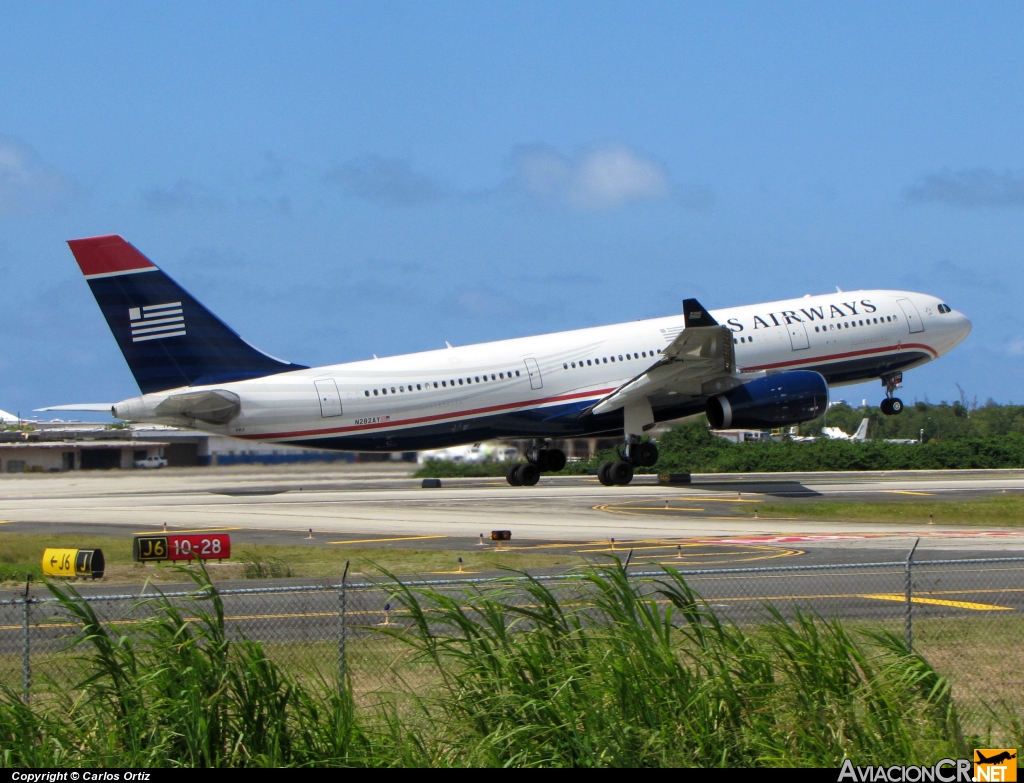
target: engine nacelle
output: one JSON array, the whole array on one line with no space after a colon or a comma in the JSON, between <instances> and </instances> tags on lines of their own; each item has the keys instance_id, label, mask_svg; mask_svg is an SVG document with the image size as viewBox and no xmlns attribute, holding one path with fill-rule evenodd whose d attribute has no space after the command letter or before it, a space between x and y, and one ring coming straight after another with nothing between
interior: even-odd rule
<instances>
[{"instance_id":1,"label":"engine nacelle","mask_svg":"<svg viewBox=\"0 0 1024 783\"><path fill-rule=\"evenodd\" d=\"M794 425L817 418L825 412L828 404L828 386L822 375L812 371L791 371L756 379L708 400L707 417L713 429L748 428L754 429L773 428Z\"/></svg>"}]
</instances>

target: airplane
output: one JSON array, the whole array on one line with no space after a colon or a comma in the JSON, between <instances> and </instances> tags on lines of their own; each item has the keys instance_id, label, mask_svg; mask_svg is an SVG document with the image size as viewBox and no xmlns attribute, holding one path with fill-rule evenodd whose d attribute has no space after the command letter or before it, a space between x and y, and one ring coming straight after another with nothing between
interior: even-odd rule
<instances>
[{"instance_id":1,"label":"airplane","mask_svg":"<svg viewBox=\"0 0 1024 783\"><path fill-rule=\"evenodd\" d=\"M15 415L2 410L0 410L0 424L19 423L19 417Z\"/></svg>"},{"instance_id":2,"label":"airplane","mask_svg":"<svg viewBox=\"0 0 1024 783\"><path fill-rule=\"evenodd\" d=\"M110 234L67 242L143 394L120 402L52 406L44 410L109 410L116 419L181 426L249 440L346 451L419 451L499 439L530 439L527 462L511 466L506 478L514 486L535 486L543 472L556 472L566 465L565 453L546 444L552 438L622 437L618 460L603 463L597 477L606 486L630 484L636 466L652 467L659 457L656 444L642 436L658 422L704 412L714 429L783 427L815 419L827 409L829 387L880 379L885 389L883 412L897 415L904 405L895 395L904 372L938 358L958 345L971 331L971 321L933 295L891 290L846 292L708 311L694 299L685 299L680 315L311 368L271 356L251 346L122 237Z\"/></svg>"},{"instance_id":3,"label":"airplane","mask_svg":"<svg viewBox=\"0 0 1024 783\"><path fill-rule=\"evenodd\" d=\"M869 418L863 418L854 434L850 435L844 432L841 428L835 427L823 427L822 432L828 439L853 441L862 442L866 441Z\"/></svg>"},{"instance_id":4,"label":"airplane","mask_svg":"<svg viewBox=\"0 0 1024 783\"><path fill-rule=\"evenodd\" d=\"M978 757L978 761L975 763L998 764L1003 761L1012 760L1018 756L1015 752L1004 750L990 758L986 758L980 751L976 750L975 752Z\"/></svg>"},{"instance_id":5,"label":"airplane","mask_svg":"<svg viewBox=\"0 0 1024 783\"><path fill-rule=\"evenodd\" d=\"M513 446L500 446L488 443L475 443L442 449L420 451L417 457L417 462L423 464L431 460L446 461L466 464L483 462L489 460L504 462L519 460L519 449Z\"/></svg>"}]
</instances>

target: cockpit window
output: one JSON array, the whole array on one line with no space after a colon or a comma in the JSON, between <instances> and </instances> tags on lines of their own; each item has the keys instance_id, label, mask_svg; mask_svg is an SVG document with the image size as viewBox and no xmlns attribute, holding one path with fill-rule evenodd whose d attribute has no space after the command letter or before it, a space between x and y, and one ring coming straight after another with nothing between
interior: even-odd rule
<instances>
[{"instance_id":1,"label":"cockpit window","mask_svg":"<svg viewBox=\"0 0 1024 783\"><path fill-rule=\"evenodd\" d=\"M951 312L951 308L946 304L938 304L938 309L939 313L947 313Z\"/></svg>"}]
</instances>

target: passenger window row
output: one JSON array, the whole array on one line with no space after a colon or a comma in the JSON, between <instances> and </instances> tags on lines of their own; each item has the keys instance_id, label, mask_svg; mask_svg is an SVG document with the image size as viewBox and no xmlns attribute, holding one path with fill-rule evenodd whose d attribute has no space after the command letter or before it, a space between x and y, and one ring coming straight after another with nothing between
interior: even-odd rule
<instances>
[{"instance_id":1,"label":"passenger window row","mask_svg":"<svg viewBox=\"0 0 1024 783\"><path fill-rule=\"evenodd\" d=\"M429 382L422 384L417 383L414 388L413 384L387 387L383 387L379 389L363 390L366 397L371 396L371 390L373 396L387 395L390 391L391 395L403 393L433 389L468 385L508 379L521 376L519 369L514 371L495 373L481 375L455 379Z\"/></svg>"},{"instance_id":2,"label":"passenger window row","mask_svg":"<svg viewBox=\"0 0 1024 783\"><path fill-rule=\"evenodd\" d=\"M753 342L753 335L748 337L742 337L738 338L738 339L734 337L734 344L739 343L749 343Z\"/></svg>"},{"instance_id":3,"label":"passenger window row","mask_svg":"<svg viewBox=\"0 0 1024 783\"><path fill-rule=\"evenodd\" d=\"M859 326L868 326L875 324L890 322L894 322L898 320L897 316L889 316L879 317L850 321L834 324L829 324L827 329L825 326L815 326L815 332L824 332L836 329L851 328Z\"/></svg>"},{"instance_id":4,"label":"passenger window row","mask_svg":"<svg viewBox=\"0 0 1024 783\"><path fill-rule=\"evenodd\" d=\"M624 355L618 355L617 360L615 355L590 359L581 360L577 363L575 361L563 363L563 369L573 369L596 365L619 362L629 361L642 358L653 358L656 354L662 352L660 350L643 351L639 353L628 353Z\"/></svg>"}]
</instances>

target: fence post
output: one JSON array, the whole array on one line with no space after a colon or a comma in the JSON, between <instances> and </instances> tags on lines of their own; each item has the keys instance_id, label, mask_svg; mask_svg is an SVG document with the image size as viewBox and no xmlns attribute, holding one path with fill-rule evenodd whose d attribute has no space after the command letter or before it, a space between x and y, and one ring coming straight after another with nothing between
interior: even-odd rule
<instances>
[{"instance_id":1,"label":"fence post","mask_svg":"<svg viewBox=\"0 0 1024 783\"><path fill-rule=\"evenodd\" d=\"M908 654L912 652L912 565L913 557L921 538L917 538L906 559L905 564L905 647Z\"/></svg>"},{"instance_id":2,"label":"fence post","mask_svg":"<svg viewBox=\"0 0 1024 783\"><path fill-rule=\"evenodd\" d=\"M346 580L350 561L346 561L339 591L339 618L338 641L339 691L344 693L347 664L346 659L346 621L347 617L346 596Z\"/></svg>"},{"instance_id":3,"label":"fence post","mask_svg":"<svg viewBox=\"0 0 1024 783\"><path fill-rule=\"evenodd\" d=\"M29 702L30 696L31 679L30 656L30 601L29 597L30 587L30 577L26 582L24 593L23 614L23 641L22 650L23 698L26 704Z\"/></svg>"}]
</instances>

